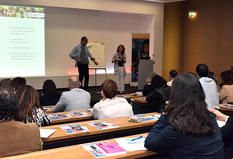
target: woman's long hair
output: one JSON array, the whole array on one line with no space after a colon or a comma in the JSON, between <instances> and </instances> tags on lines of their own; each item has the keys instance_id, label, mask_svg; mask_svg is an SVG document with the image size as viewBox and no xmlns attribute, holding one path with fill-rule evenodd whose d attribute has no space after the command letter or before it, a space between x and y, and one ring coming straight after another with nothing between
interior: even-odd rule
<instances>
[{"instance_id":1,"label":"woman's long hair","mask_svg":"<svg viewBox=\"0 0 233 159\"><path fill-rule=\"evenodd\" d=\"M189 134L193 135L198 136L206 135L215 133L215 130L211 122L212 118L210 113L207 108L207 105L205 101L205 95L202 87L197 77L189 73L185 73L175 78L172 84L171 90L168 107L165 111L166 116L167 115L170 122L176 130L183 134Z\"/></svg>"},{"instance_id":2,"label":"woman's long hair","mask_svg":"<svg viewBox=\"0 0 233 159\"><path fill-rule=\"evenodd\" d=\"M25 86L21 86L17 89L16 94L17 97L19 102L19 108L17 120L25 122L27 122L27 120L34 121L36 120L33 117L34 113L36 113L34 109L39 108L43 110L43 107L41 106L40 105L38 93L32 86L26 85Z\"/></svg>"}]
</instances>

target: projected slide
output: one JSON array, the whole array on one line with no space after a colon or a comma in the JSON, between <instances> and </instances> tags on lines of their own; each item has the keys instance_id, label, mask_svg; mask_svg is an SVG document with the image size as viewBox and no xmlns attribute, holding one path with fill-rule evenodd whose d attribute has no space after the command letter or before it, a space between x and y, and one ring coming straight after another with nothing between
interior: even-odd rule
<instances>
[{"instance_id":1,"label":"projected slide","mask_svg":"<svg viewBox=\"0 0 233 159\"><path fill-rule=\"evenodd\" d=\"M13 6L0 6L0 36L1 34L0 43L0 78L5 77L28 76L41 76L45 75L45 60L44 23L44 8L25 7Z\"/></svg>"}]
</instances>

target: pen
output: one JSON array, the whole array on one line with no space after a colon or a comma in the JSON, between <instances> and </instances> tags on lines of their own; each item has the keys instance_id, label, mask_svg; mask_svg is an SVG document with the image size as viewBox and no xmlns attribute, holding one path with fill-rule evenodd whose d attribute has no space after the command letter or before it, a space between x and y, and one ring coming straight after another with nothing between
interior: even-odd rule
<instances>
[{"instance_id":1,"label":"pen","mask_svg":"<svg viewBox=\"0 0 233 159\"><path fill-rule=\"evenodd\" d=\"M102 154L101 153L95 146L94 146L90 146L94 151L94 152Z\"/></svg>"},{"instance_id":2,"label":"pen","mask_svg":"<svg viewBox=\"0 0 233 159\"><path fill-rule=\"evenodd\" d=\"M140 136L138 137L131 140L132 141L134 141L142 138L144 136Z\"/></svg>"}]
</instances>

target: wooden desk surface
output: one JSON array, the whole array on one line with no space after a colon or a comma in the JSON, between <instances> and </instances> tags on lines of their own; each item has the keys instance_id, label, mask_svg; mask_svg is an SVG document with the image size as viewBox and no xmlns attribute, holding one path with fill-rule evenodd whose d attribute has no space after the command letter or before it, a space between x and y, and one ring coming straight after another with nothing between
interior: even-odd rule
<instances>
[{"instance_id":1,"label":"wooden desk surface","mask_svg":"<svg viewBox=\"0 0 233 159\"><path fill-rule=\"evenodd\" d=\"M233 105L229 104L216 104L214 107L214 108L222 110L232 111L233 113Z\"/></svg>"},{"instance_id":2,"label":"wooden desk surface","mask_svg":"<svg viewBox=\"0 0 233 159\"><path fill-rule=\"evenodd\" d=\"M128 99L133 99L131 98L135 99L133 98L139 98L144 96L133 93L129 93L131 94L122 94L117 96L122 97Z\"/></svg>"},{"instance_id":3,"label":"wooden desk surface","mask_svg":"<svg viewBox=\"0 0 233 159\"><path fill-rule=\"evenodd\" d=\"M59 114L66 114L70 116L71 116L71 117L60 119L51 119L50 117L51 124L57 124L67 122L80 121L85 120L89 120L93 119L92 113L90 111L86 110L81 110L77 111L63 112L48 114L48 116ZM88 114L90 116L80 116L78 117L72 114L72 112L84 112Z\"/></svg>"},{"instance_id":4,"label":"wooden desk surface","mask_svg":"<svg viewBox=\"0 0 233 159\"><path fill-rule=\"evenodd\" d=\"M98 128L91 126L87 123L91 122L99 120L96 120L73 123L71 124L80 124L83 126L87 126L90 132L75 133L69 134L67 133L62 129L59 127L63 125L68 125L68 122L67 124L63 124L48 126L43 127L40 129L54 129L57 131L48 138L43 140L44 143L48 143L56 141L63 141L67 139L75 139L88 136L106 133L115 132L124 130L128 130L143 127L147 127L152 126L155 124L156 120L145 121L137 123L129 122L127 121L131 118L129 117L118 117L120 118L116 118L104 119L100 121L105 121L116 125L119 127L109 129L105 129L99 130ZM147 113L147 115L151 115L158 114L160 113Z\"/></svg>"},{"instance_id":5,"label":"wooden desk surface","mask_svg":"<svg viewBox=\"0 0 233 159\"><path fill-rule=\"evenodd\" d=\"M149 102L146 101L146 97L139 97L141 98L137 98L131 99L131 101L143 104L147 104Z\"/></svg>"},{"instance_id":6,"label":"wooden desk surface","mask_svg":"<svg viewBox=\"0 0 233 159\"><path fill-rule=\"evenodd\" d=\"M10 159L43 159L41 158L48 159L46 158L51 159L96 159L94 156L81 147L81 145L73 145L75 146L70 146L41 151L33 152L21 155L18 155L10 157L5 157L5 159L7 158ZM147 150L141 150L139 151L131 151L124 154L108 157L104 157L101 159L113 159L120 158L129 159L143 157L154 155L157 153ZM137 137L142 135L146 135L148 133L142 133L144 134L140 134L124 137L123 138L133 137ZM100 142L106 141L109 142L117 142L113 139L108 139L110 140L97 141Z\"/></svg>"}]
</instances>

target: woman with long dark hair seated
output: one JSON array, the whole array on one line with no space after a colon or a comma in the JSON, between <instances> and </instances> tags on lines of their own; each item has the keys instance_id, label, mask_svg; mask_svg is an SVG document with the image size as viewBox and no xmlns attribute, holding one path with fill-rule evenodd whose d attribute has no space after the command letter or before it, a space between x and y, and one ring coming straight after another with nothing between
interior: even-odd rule
<instances>
[{"instance_id":1,"label":"woman with long dark hair seated","mask_svg":"<svg viewBox=\"0 0 233 159\"><path fill-rule=\"evenodd\" d=\"M169 152L169 158L174 159L220 159L224 158L223 145L222 138L220 130L218 126L214 115L208 111L207 106L205 102L205 95L201 85L198 79L194 75L186 73L176 77L173 82L168 106L165 110L165 115L162 114L160 118L156 123L150 132L145 141L145 147L151 151L160 152Z\"/></svg>"},{"instance_id":2,"label":"woman with long dark hair seated","mask_svg":"<svg viewBox=\"0 0 233 159\"><path fill-rule=\"evenodd\" d=\"M45 126L50 124L50 121L42 106L40 106L39 97L39 96L37 92L33 87L28 85L24 85L19 87L16 92L16 95L19 101L19 109L17 119L19 121L21 121L25 123L35 123L39 126Z\"/></svg>"}]
</instances>

